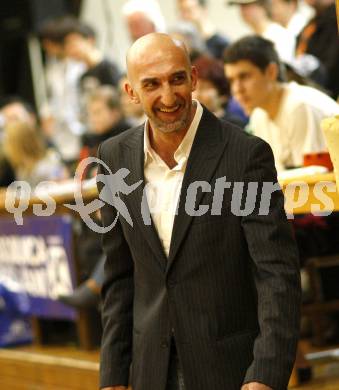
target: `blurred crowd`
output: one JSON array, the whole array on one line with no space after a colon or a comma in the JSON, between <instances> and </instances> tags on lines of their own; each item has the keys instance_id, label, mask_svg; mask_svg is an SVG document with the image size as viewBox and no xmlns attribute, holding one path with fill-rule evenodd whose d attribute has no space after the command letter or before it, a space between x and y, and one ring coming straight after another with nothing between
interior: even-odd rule
<instances>
[{"instance_id":1,"label":"blurred crowd","mask_svg":"<svg viewBox=\"0 0 339 390\"><path fill-rule=\"evenodd\" d=\"M207 3L203 0L176 0L178 19L174 25L168 26L157 2L153 0L142 2L135 0L126 0L121 12L132 41L150 32L167 32L175 38L183 40L198 71L200 79L194 97L219 117L229 121L266 139L274 149L278 170L302 165L302 155L314 152L322 152L326 149L319 131L319 122L323 116L337 113L335 103L322 98L321 94L337 99L339 91L339 82L337 68L339 64L339 52L334 0L306 0L314 16L301 10L297 0L230 0L229 3L240 8L240 15L253 32L253 36L261 37L271 41L278 57L275 61L279 67L276 85L283 83L289 86L289 94L302 96L313 90L301 90L297 85L303 84L317 90L315 99L320 96L321 113L316 112L312 126L299 119L293 128L276 119L265 105L270 100L279 98L272 91L262 92L272 87L261 82L252 93L249 86L234 81L234 70L239 73L239 67L245 62L258 66L257 58L265 49L258 44L253 54L233 56L237 42L230 42L229 38L218 32L208 13ZM72 16L66 16L45 21L40 27L39 36L44 55L47 100L35 110L31 104L22 100L19 96L6 96L1 99L1 119L0 186L6 187L15 179L28 181L33 187L41 180L61 180L71 177L79 161L88 156L95 156L97 147L102 141L144 121L144 115L140 106L131 102L124 89L125 76L115 62L105 57L96 46L96 33L91 26ZM282 131L277 130L273 136L271 126L283 127ZM230 77L225 72L225 58L227 68L233 72ZM288 152L281 150L284 146L295 149ZM259 65L260 72L264 75L266 68ZM306 146L303 138L309 139Z\"/></svg>"}]
</instances>

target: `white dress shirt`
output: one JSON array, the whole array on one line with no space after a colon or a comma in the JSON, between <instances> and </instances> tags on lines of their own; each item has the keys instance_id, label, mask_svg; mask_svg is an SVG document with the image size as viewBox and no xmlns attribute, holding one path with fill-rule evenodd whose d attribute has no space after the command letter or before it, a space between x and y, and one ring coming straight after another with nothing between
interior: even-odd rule
<instances>
[{"instance_id":1,"label":"white dress shirt","mask_svg":"<svg viewBox=\"0 0 339 390\"><path fill-rule=\"evenodd\" d=\"M146 194L150 212L164 250L168 257L170 246L174 220L177 206L187 162L190 152L203 111L202 107L198 101L194 101L196 105L196 112L189 128L181 143L174 154L174 158L178 165L170 169L167 165L151 147L149 139L149 125L147 120L145 124L144 139L144 172L146 188Z\"/></svg>"}]
</instances>

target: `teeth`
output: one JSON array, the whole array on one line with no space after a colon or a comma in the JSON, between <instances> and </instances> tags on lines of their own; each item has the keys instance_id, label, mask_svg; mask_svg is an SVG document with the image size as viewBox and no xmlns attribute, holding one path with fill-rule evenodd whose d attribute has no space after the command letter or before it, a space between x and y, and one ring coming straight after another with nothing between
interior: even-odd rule
<instances>
[{"instance_id":1,"label":"teeth","mask_svg":"<svg viewBox=\"0 0 339 390\"><path fill-rule=\"evenodd\" d=\"M160 108L160 110L161 112L170 113L175 111L180 107L178 106L177 106L173 108Z\"/></svg>"}]
</instances>

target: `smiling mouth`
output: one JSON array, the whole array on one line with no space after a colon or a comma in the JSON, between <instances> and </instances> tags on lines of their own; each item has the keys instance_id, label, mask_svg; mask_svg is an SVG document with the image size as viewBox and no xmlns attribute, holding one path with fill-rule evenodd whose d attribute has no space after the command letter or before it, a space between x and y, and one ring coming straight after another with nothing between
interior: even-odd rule
<instances>
[{"instance_id":1,"label":"smiling mouth","mask_svg":"<svg viewBox=\"0 0 339 390\"><path fill-rule=\"evenodd\" d=\"M157 109L161 112L166 113L173 113L177 111L178 111L178 110L180 107L180 105L177 105L171 108L161 108Z\"/></svg>"}]
</instances>

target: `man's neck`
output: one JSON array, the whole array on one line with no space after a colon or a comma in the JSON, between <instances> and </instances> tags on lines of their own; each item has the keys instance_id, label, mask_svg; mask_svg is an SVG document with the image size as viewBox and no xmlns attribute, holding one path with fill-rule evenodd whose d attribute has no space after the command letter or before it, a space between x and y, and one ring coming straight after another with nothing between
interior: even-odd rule
<instances>
[{"instance_id":1,"label":"man's neck","mask_svg":"<svg viewBox=\"0 0 339 390\"><path fill-rule=\"evenodd\" d=\"M174 155L179 146L187 132L187 130L184 132L186 133L178 132L169 133L153 132L150 128L149 135L150 144L152 148L171 169L178 164L177 163L174 158Z\"/></svg>"},{"instance_id":2,"label":"man's neck","mask_svg":"<svg viewBox=\"0 0 339 390\"><path fill-rule=\"evenodd\" d=\"M272 90L265 101L265 103L259 107L266 111L271 120L274 120L278 113L279 112L282 99L284 91L283 85L281 83L277 83L272 89Z\"/></svg>"}]
</instances>

